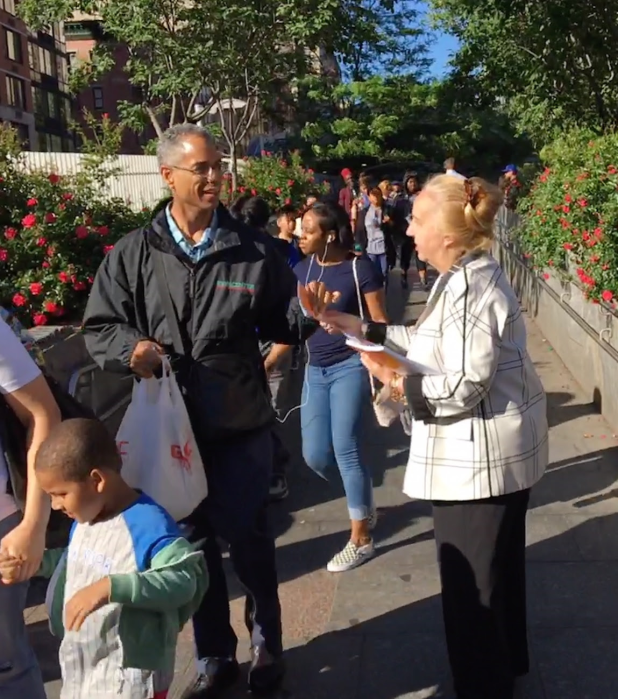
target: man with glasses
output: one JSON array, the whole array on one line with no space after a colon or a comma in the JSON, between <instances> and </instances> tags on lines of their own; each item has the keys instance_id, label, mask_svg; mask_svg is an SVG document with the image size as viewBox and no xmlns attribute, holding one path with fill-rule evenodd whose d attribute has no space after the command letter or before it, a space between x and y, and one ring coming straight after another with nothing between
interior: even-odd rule
<instances>
[{"instance_id":1,"label":"man with glasses","mask_svg":"<svg viewBox=\"0 0 618 699\"><path fill-rule=\"evenodd\" d=\"M172 127L160 138L157 152L161 174L172 194L171 202L157 213L149 226L126 235L105 259L96 276L84 319L85 342L94 360L104 369L131 372L147 379L160 369L162 353L169 355L185 397L209 480L209 496L185 523L194 541L199 541L208 563L210 586L193 622L198 665L198 679L185 695L185 699L211 699L235 683L240 671L236 659L237 638L230 624L228 591L217 537L229 542L231 562L246 593L246 620L251 638L252 654L249 682L252 691L268 691L278 686L283 674L280 604L278 597L274 539L267 524L266 511L273 458L271 430L273 414L255 328L260 328L260 339L291 345L303 341L318 324L304 316L294 299L296 284L293 274L269 237L233 219L219 201L222 178L222 158L209 133L197 125L185 124Z\"/></svg>"}]
</instances>

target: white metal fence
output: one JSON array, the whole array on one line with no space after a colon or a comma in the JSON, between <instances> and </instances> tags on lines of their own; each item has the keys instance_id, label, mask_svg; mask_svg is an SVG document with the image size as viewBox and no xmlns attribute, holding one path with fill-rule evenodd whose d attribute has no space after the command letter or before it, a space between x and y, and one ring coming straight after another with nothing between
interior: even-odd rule
<instances>
[{"instance_id":1,"label":"white metal fence","mask_svg":"<svg viewBox=\"0 0 618 699\"><path fill-rule=\"evenodd\" d=\"M110 161L110 167L119 173L108 178L105 184L103 193L110 197L118 197L128 202L133 208L138 210L145 206L151 206L155 204L163 197L168 194L160 175L156 157L144 155L120 155ZM62 175L69 175L79 172L83 164L83 154L62 152L53 153L26 151L22 153L22 162L24 167L31 170L41 170ZM224 162L229 168L229 159L224 158ZM239 161L240 170L243 163Z\"/></svg>"}]
</instances>

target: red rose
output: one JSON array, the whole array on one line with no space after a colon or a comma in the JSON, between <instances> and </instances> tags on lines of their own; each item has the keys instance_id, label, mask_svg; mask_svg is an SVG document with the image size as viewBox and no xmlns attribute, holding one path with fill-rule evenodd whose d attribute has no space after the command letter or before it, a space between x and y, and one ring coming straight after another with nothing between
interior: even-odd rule
<instances>
[{"instance_id":1,"label":"red rose","mask_svg":"<svg viewBox=\"0 0 618 699\"><path fill-rule=\"evenodd\" d=\"M285 200L285 204L287 205L290 205L292 203L290 198L288 198Z\"/></svg>"},{"instance_id":2,"label":"red rose","mask_svg":"<svg viewBox=\"0 0 618 699\"><path fill-rule=\"evenodd\" d=\"M568 251L572 250L573 249L573 245L570 243L564 243L563 246L564 249Z\"/></svg>"},{"instance_id":3,"label":"red rose","mask_svg":"<svg viewBox=\"0 0 618 699\"><path fill-rule=\"evenodd\" d=\"M292 187L295 183L295 181L291 179L289 180L288 181L288 186Z\"/></svg>"},{"instance_id":4,"label":"red rose","mask_svg":"<svg viewBox=\"0 0 618 699\"><path fill-rule=\"evenodd\" d=\"M107 245L103 247L103 251L106 255L112 251L114 247L113 245Z\"/></svg>"},{"instance_id":5,"label":"red rose","mask_svg":"<svg viewBox=\"0 0 618 699\"><path fill-rule=\"evenodd\" d=\"M47 240L43 237L39 237L36 242L37 246L41 247L45 247L43 246L47 245Z\"/></svg>"},{"instance_id":6,"label":"red rose","mask_svg":"<svg viewBox=\"0 0 618 699\"><path fill-rule=\"evenodd\" d=\"M106 226L100 226L97 230L98 233L102 236L108 235L109 233L109 228Z\"/></svg>"},{"instance_id":7,"label":"red rose","mask_svg":"<svg viewBox=\"0 0 618 699\"><path fill-rule=\"evenodd\" d=\"M573 201L571 195L569 194L568 193L565 197L564 201L567 203L571 203Z\"/></svg>"},{"instance_id":8,"label":"red rose","mask_svg":"<svg viewBox=\"0 0 618 699\"><path fill-rule=\"evenodd\" d=\"M0 262L6 262L8 258L8 251L5 249L0 248Z\"/></svg>"},{"instance_id":9,"label":"red rose","mask_svg":"<svg viewBox=\"0 0 618 699\"><path fill-rule=\"evenodd\" d=\"M52 212L48 212L47 214L46 212L44 219L46 224L53 224L57 219L56 215Z\"/></svg>"},{"instance_id":10,"label":"red rose","mask_svg":"<svg viewBox=\"0 0 618 699\"><path fill-rule=\"evenodd\" d=\"M31 198L27 200L26 205L30 207L34 207L38 205L38 200L35 198Z\"/></svg>"},{"instance_id":11,"label":"red rose","mask_svg":"<svg viewBox=\"0 0 618 699\"><path fill-rule=\"evenodd\" d=\"M277 195L281 195L282 191L280 188L277 188L275 191L275 192Z\"/></svg>"},{"instance_id":12,"label":"red rose","mask_svg":"<svg viewBox=\"0 0 618 699\"><path fill-rule=\"evenodd\" d=\"M14 228L10 227L5 230L5 237L10 240L15 238L17 235L17 230Z\"/></svg>"},{"instance_id":13,"label":"red rose","mask_svg":"<svg viewBox=\"0 0 618 699\"><path fill-rule=\"evenodd\" d=\"M611 302L614 296L613 292L609 290L604 290L602 293L602 299L606 302Z\"/></svg>"},{"instance_id":14,"label":"red rose","mask_svg":"<svg viewBox=\"0 0 618 699\"><path fill-rule=\"evenodd\" d=\"M53 185L57 185L60 180L61 179L59 175L55 173L51 173L48 177L49 182Z\"/></svg>"},{"instance_id":15,"label":"red rose","mask_svg":"<svg viewBox=\"0 0 618 699\"><path fill-rule=\"evenodd\" d=\"M94 277L92 276L88 276L87 280L90 285L91 283L91 286L94 282Z\"/></svg>"},{"instance_id":16,"label":"red rose","mask_svg":"<svg viewBox=\"0 0 618 699\"><path fill-rule=\"evenodd\" d=\"M52 301L45 301L43 305L46 312L54 314L58 312L58 307L56 303Z\"/></svg>"},{"instance_id":17,"label":"red rose","mask_svg":"<svg viewBox=\"0 0 618 699\"><path fill-rule=\"evenodd\" d=\"M34 296L40 295L43 290L43 284L39 282L35 282L31 283L29 288L32 295L36 295Z\"/></svg>"},{"instance_id":18,"label":"red rose","mask_svg":"<svg viewBox=\"0 0 618 699\"><path fill-rule=\"evenodd\" d=\"M58 206L58 209L62 211L66 210L66 205L64 203L60 203Z\"/></svg>"},{"instance_id":19,"label":"red rose","mask_svg":"<svg viewBox=\"0 0 618 699\"><path fill-rule=\"evenodd\" d=\"M50 263L46 261L45 260L42 264L42 267L46 269L50 267Z\"/></svg>"},{"instance_id":20,"label":"red rose","mask_svg":"<svg viewBox=\"0 0 618 699\"><path fill-rule=\"evenodd\" d=\"M67 283L71 280L70 279L69 275L65 272L60 272L58 275L58 279L63 283Z\"/></svg>"},{"instance_id":21,"label":"red rose","mask_svg":"<svg viewBox=\"0 0 618 699\"><path fill-rule=\"evenodd\" d=\"M616 174L618 171L614 165L610 165L608 168L608 173L612 175Z\"/></svg>"},{"instance_id":22,"label":"red rose","mask_svg":"<svg viewBox=\"0 0 618 699\"><path fill-rule=\"evenodd\" d=\"M594 234L597 239L600 240L603 238L603 232L601 228L597 228L594 230Z\"/></svg>"},{"instance_id":23,"label":"red rose","mask_svg":"<svg viewBox=\"0 0 618 699\"><path fill-rule=\"evenodd\" d=\"M43 313L36 313L34 314L33 315L33 321L35 326L41 326L47 324L48 320L45 314Z\"/></svg>"},{"instance_id":24,"label":"red rose","mask_svg":"<svg viewBox=\"0 0 618 699\"><path fill-rule=\"evenodd\" d=\"M55 253L55 249L53 246L49 246L46 251L46 254L50 257L52 257Z\"/></svg>"},{"instance_id":25,"label":"red rose","mask_svg":"<svg viewBox=\"0 0 618 699\"><path fill-rule=\"evenodd\" d=\"M62 199L66 201L69 201L73 199L74 197L74 195L73 194L69 192L66 192L62 194Z\"/></svg>"},{"instance_id":26,"label":"red rose","mask_svg":"<svg viewBox=\"0 0 618 699\"><path fill-rule=\"evenodd\" d=\"M109 114L107 113L103 113L102 115L102 119L104 120L108 120L109 118Z\"/></svg>"},{"instance_id":27,"label":"red rose","mask_svg":"<svg viewBox=\"0 0 618 699\"><path fill-rule=\"evenodd\" d=\"M544 273L543 276L544 279L546 280L550 279L550 274L548 273Z\"/></svg>"},{"instance_id":28,"label":"red rose","mask_svg":"<svg viewBox=\"0 0 618 699\"><path fill-rule=\"evenodd\" d=\"M569 213L570 211L570 207L568 205L564 205L563 207L562 205L562 211L565 213Z\"/></svg>"},{"instance_id":29,"label":"red rose","mask_svg":"<svg viewBox=\"0 0 618 699\"><path fill-rule=\"evenodd\" d=\"M37 222L37 219L35 214L27 214L22 220L21 222L23 227L26 228L31 228L35 226Z\"/></svg>"},{"instance_id":30,"label":"red rose","mask_svg":"<svg viewBox=\"0 0 618 699\"><path fill-rule=\"evenodd\" d=\"M78 291L82 291L86 289L87 287L84 281L76 281L73 285L74 290Z\"/></svg>"},{"instance_id":31,"label":"red rose","mask_svg":"<svg viewBox=\"0 0 618 699\"><path fill-rule=\"evenodd\" d=\"M240 192L238 193L243 193L245 192L245 188L244 186L240 186L238 191Z\"/></svg>"},{"instance_id":32,"label":"red rose","mask_svg":"<svg viewBox=\"0 0 618 699\"><path fill-rule=\"evenodd\" d=\"M88 229L86 226L80 225L75 230L75 234L78 239L83 239L87 237L88 237L89 233Z\"/></svg>"},{"instance_id":33,"label":"red rose","mask_svg":"<svg viewBox=\"0 0 618 699\"><path fill-rule=\"evenodd\" d=\"M587 207L588 205L588 203L586 199L582 198L578 200L578 204L583 208Z\"/></svg>"},{"instance_id":34,"label":"red rose","mask_svg":"<svg viewBox=\"0 0 618 699\"><path fill-rule=\"evenodd\" d=\"M13 296L12 300L14 305L18 307L23 307L26 303L26 299L22 294L18 293L17 293Z\"/></svg>"},{"instance_id":35,"label":"red rose","mask_svg":"<svg viewBox=\"0 0 618 699\"><path fill-rule=\"evenodd\" d=\"M252 196L257 196L257 191L256 189L252 189L251 192Z\"/></svg>"}]
</instances>

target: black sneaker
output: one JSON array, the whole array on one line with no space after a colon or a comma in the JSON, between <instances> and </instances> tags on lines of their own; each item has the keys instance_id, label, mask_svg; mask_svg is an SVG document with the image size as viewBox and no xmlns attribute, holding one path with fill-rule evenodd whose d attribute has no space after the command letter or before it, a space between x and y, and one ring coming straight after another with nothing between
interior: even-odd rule
<instances>
[{"instance_id":1,"label":"black sneaker","mask_svg":"<svg viewBox=\"0 0 618 699\"><path fill-rule=\"evenodd\" d=\"M269 695L280 687L282 681L285 674L285 665L282 656L273 656L262 646L254 646L251 650L252 659L248 677L250 691L254 694L259 695Z\"/></svg>"},{"instance_id":2,"label":"black sneaker","mask_svg":"<svg viewBox=\"0 0 618 699\"><path fill-rule=\"evenodd\" d=\"M215 699L220 696L237 682L240 674L239 666L237 661L229 659L210 658L205 661L205 670L204 674L199 674L193 684L186 691L182 696L182 699Z\"/></svg>"},{"instance_id":3,"label":"black sneaker","mask_svg":"<svg viewBox=\"0 0 618 699\"><path fill-rule=\"evenodd\" d=\"M283 500L288 497L289 493L288 484L285 475L277 475L272 476L269 491L269 498L271 502L275 502Z\"/></svg>"}]
</instances>

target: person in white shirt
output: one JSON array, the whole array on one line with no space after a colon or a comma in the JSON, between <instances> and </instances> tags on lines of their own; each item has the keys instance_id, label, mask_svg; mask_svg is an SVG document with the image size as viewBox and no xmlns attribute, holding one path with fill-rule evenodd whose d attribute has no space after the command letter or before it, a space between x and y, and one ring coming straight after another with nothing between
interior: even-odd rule
<instances>
[{"instance_id":1,"label":"person in white shirt","mask_svg":"<svg viewBox=\"0 0 618 699\"><path fill-rule=\"evenodd\" d=\"M5 455L6 444L0 443L0 553L23 560L19 584L11 586L0 584L0 698L5 699L45 699L45 691L40 670L29 644L23 615L26 602L27 581L40 566L45 546L45 537L50 511L49 498L39 487L33 473L35 456L39 446L46 438L49 432L60 420L60 412L46 381L39 369L9 325L0 318L0 422L0 439L6 440L10 426L9 409L26 429L27 469L27 487L23 513L13 495L9 470Z\"/></svg>"},{"instance_id":2,"label":"person in white shirt","mask_svg":"<svg viewBox=\"0 0 618 699\"><path fill-rule=\"evenodd\" d=\"M455 166L455 159L452 157L450 157L445 160L443 165L445 172L447 175L456 177L460 179L466 179L464 175L456 171Z\"/></svg>"},{"instance_id":3,"label":"person in white shirt","mask_svg":"<svg viewBox=\"0 0 618 699\"><path fill-rule=\"evenodd\" d=\"M546 395L527 350L526 329L519 302L502 269L491 255L495 216L503 201L499 189L476 177L462 181L442 174L430 180L414 202L413 217L407 234L414 236L418 254L439 272L425 309L413 327L366 322L329 309L320 316L325 327L386 347L417 363L417 371L403 377L368 351L361 356L364 366L384 385L384 394L406 414L411 424L411 443L403 490L409 497L431 501L442 591L442 605L447 647L457 699L513 699L516 679L529 671L526 611L526 517L531 489L543 475L548 463L548 432Z\"/></svg>"}]
</instances>

